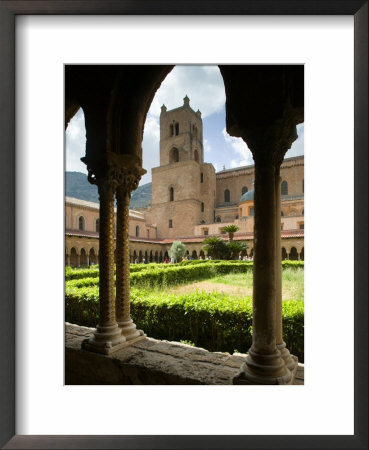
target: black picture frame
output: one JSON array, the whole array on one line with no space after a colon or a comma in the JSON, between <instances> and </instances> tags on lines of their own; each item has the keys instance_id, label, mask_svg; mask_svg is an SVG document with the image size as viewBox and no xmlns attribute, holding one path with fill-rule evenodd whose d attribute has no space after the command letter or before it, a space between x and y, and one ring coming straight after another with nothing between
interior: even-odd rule
<instances>
[{"instance_id":1,"label":"black picture frame","mask_svg":"<svg viewBox=\"0 0 369 450\"><path fill-rule=\"evenodd\" d=\"M368 1L362 0L150 0L49 0L5 1L0 0L0 238L2 254L0 260L0 445L7 449L45 448L86 449L104 448L115 449L279 449L368 449L368 243ZM227 436L19 436L15 436L15 325L15 303L16 281L15 202L16 187L15 177L15 16L21 14L71 14L102 15L106 14L187 15L352 15L354 19L354 82L354 113L355 125L354 164L355 168L354 183L355 198L354 251L354 318L355 356L354 373L354 435L346 436ZM336 376L339 376L339 361L334 361L337 365Z\"/></svg>"}]
</instances>

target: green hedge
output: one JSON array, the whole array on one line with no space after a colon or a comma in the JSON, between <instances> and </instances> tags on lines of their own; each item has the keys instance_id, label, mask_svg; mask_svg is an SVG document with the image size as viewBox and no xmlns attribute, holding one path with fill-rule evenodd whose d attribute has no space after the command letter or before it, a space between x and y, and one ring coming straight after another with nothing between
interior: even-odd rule
<instances>
[{"instance_id":1,"label":"green hedge","mask_svg":"<svg viewBox=\"0 0 369 450\"><path fill-rule=\"evenodd\" d=\"M212 293L196 292L184 295L166 295L146 290L131 289L131 315L138 328L144 330L147 335L155 338L178 341L183 340L194 342L196 346L203 347L211 351L219 351L232 353L236 350L240 352L247 352L251 345L252 335L252 298L236 298L220 293ZM82 288L68 287L66 294L66 321L94 328L98 322L98 312L99 308L98 291L97 287L86 287ZM282 303L284 338L290 351L298 357L300 361L304 361L304 302L289 300Z\"/></svg>"},{"instance_id":2,"label":"green hedge","mask_svg":"<svg viewBox=\"0 0 369 450\"><path fill-rule=\"evenodd\" d=\"M253 269L253 263L248 261L217 261L206 261L206 265L201 261L191 264L143 264L131 265L131 269L130 282L132 286L154 286L173 285L212 277L230 273L244 273ZM66 273L66 280L74 286L79 287L98 285L98 270L94 269L82 269L78 270L67 268ZM292 269L303 268L303 262L295 261L283 261L282 266L283 269L292 268ZM187 262L192 263L192 261Z\"/></svg>"}]
</instances>

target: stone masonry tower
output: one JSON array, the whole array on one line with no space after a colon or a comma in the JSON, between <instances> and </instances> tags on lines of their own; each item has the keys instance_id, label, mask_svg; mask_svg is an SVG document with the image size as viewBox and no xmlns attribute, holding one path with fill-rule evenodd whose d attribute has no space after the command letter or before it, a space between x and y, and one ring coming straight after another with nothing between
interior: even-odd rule
<instances>
[{"instance_id":1,"label":"stone masonry tower","mask_svg":"<svg viewBox=\"0 0 369 450\"><path fill-rule=\"evenodd\" d=\"M212 223L214 219L215 193L216 186L214 166L204 162L203 135L201 115L200 111L195 112L189 105L190 101L186 95L183 105L168 112L164 104L161 109L160 124L160 166L152 169L152 200L151 217L152 223L157 225L158 238L189 236L194 234L194 226L203 223Z\"/></svg>"}]
</instances>

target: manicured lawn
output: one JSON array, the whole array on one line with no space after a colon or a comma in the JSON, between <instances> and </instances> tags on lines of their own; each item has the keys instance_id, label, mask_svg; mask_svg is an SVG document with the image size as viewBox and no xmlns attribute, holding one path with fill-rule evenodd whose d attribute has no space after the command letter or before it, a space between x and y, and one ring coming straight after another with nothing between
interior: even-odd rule
<instances>
[{"instance_id":1,"label":"manicured lawn","mask_svg":"<svg viewBox=\"0 0 369 450\"><path fill-rule=\"evenodd\" d=\"M205 281L201 281L188 284L174 288L168 288L169 293L187 293L193 291L218 292L222 292L235 297L252 297L253 285L253 272L245 273L234 273L212 277ZM282 272L282 300L295 300L304 301L304 269L284 269Z\"/></svg>"}]
</instances>

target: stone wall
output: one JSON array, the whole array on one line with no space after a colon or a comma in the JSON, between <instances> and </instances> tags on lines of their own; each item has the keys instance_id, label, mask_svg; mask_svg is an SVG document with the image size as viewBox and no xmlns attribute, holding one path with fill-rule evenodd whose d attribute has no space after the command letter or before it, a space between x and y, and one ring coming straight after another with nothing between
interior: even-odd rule
<instances>
[{"instance_id":1,"label":"stone wall","mask_svg":"<svg viewBox=\"0 0 369 450\"><path fill-rule=\"evenodd\" d=\"M176 342L161 341L149 337L111 355L107 356L81 350L81 342L92 335L93 329L66 324L65 359L65 385L72 385L227 385L231 385L245 359L246 354L230 354L215 352L213 353L201 348L194 347ZM300 365L295 384L304 384L303 365Z\"/></svg>"}]
</instances>

